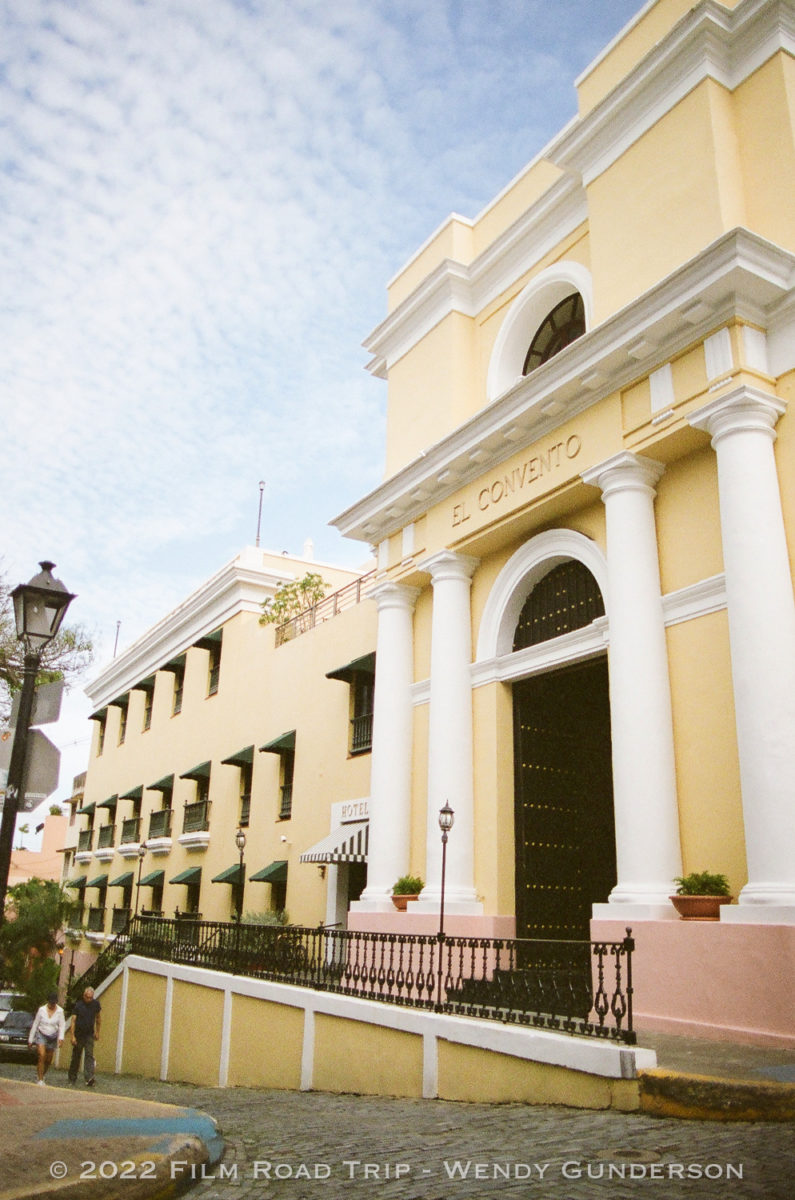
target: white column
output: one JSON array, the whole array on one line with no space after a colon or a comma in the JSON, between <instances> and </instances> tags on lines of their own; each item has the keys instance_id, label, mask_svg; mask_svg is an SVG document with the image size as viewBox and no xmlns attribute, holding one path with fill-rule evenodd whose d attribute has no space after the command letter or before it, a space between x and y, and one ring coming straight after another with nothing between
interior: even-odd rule
<instances>
[{"instance_id":1,"label":"white column","mask_svg":"<svg viewBox=\"0 0 795 1200\"><path fill-rule=\"evenodd\" d=\"M674 877L681 873L681 865L670 688L654 512L655 487L664 465L625 451L584 473L583 480L600 488L606 511L608 588L610 703L618 881L606 906L596 905L593 915L614 917L616 904L643 906L632 915L676 917L670 902Z\"/></svg>"},{"instance_id":2,"label":"white column","mask_svg":"<svg viewBox=\"0 0 795 1200\"><path fill-rule=\"evenodd\" d=\"M775 426L786 407L782 399L743 385L691 415L691 424L710 433L716 454L736 722L749 880L727 920L780 920L795 923L795 604L774 452Z\"/></svg>"},{"instance_id":3,"label":"white column","mask_svg":"<svg viewBox=\"0 0 795 1200\"><path fill-rule=\"evenodd\" d=\"M433 599L430 693L426 863L426 884L419 901L412 905L412 912L431 912L439 910L441 895L441 834L438 823L438 812L447 801L455 812L455 824L448 837L446 868L445 912L475 914L483 912L474 888L474 810L472 706L470 668L472 657L472 638L470 604L471 578L479 560L444 550L421 563L419 568L431 574Z\"/></svg>"},{"instance_id":4,"label":"white column","mask_svg":"<svg viewBox=\"0 0 795 1200\"><path fill-rule=\"evenodd\" d=\"M359 901L351 904L352 911L394 911L391 899L392 887L398 878L409 871L413 708L410 688L413 681L413 611L419 589L384 582L371 593L378 606L378 624L371 763L371 782L367 886Z\"/></svg>"}]
</instances>

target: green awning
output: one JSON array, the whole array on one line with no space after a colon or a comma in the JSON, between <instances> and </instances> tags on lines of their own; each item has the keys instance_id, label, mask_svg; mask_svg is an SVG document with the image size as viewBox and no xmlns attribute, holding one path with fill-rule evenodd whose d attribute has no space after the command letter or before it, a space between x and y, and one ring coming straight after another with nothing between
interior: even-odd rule
<instances>
[{"instance_id":1,"label":"green awning","mask_svg":"<svg viewBox=\"0 0 795 1200\"><path fill-rule=\"evenodd\" d=\"M89 815L93 814L96 806L94 802L88 804L77 810L77 815Z\"/></svg>"},{"instance_id":2,"label":"green awning","mask_svg":"<svg viewBox=\"0 0 795 1200\"><path fill-rule=\"evenodd\" d=\"M201 867L193 867L182 872L177 876L169 881L173 884L183 884L187 885L200 883L202 871Z\"/></svg>"},{"instance_id":3,"label":"green awning","mask_svg":"<svg viewBox=\"0 0 795 1200\"><path fill-rule=\"evenodd\" d=\"M250 882L258 882L281 883L287 881L287 869L288 865L286 860L276 860L266 867L249 877Z\"/></svg>"},{"instance_id":4,"label":"green awning","mask_svg":"<svg viewBox=\"0 0 795 1200\"><path fill-rule=\"evenodd\" d=\"M212 879L212 883L226 883L238 885L240 882L240 864L236 863Z\"/></svg>"},{"instance_id":5,"label":"green awning","mask_svg":"<svg viewBox=\"0 0 795 1200\"><path fill-rule=\"evenodd\" d=\"M107 886L108 874L101 874L86 884L87 887L95 887L99 888Z\"/></svg>"},{"instance_id":6,"label":"green awning","mask_svg":"<svg viewBox=\"0 0 795 1200\"><path fill-rule=\"evenodd\" d=\"M151 676L134 685L133 690L138 690L150 693L155 689L155 676Z\"/></svg>"},{"instance_id":7,"label":"green awning","mask_svg":"<svg viewBox=\"0 0 795 1200\"><path fill-rule=\"evenodd\" d=\"M208 650L222 643L223 635L223 627L210 634L204 636L198 639L194 644L196 648Z\"/></svg>"},{"instance_id":8,"label":"green awning","mask_svg":"<svg viewBox=\"0 0 795 1200\"><path fill-rule=\"evenodd\" d=\"M166 776L154 783L149 785L147 790L163 792L172 789L174 784L174 775L173 773Z\"/></svg>"},{"instance_id":9,"label":"green awning","mask_svg":"<svg viewBox=\"0 0 795 1200\"><path fill-rule=\"evenodd\" d=\"M375 671L375 651L356 659L344 666L330 672L326 673L326 678L350 682L353 676L357 674L363 674L374 675Z\"/></svg>"},{"instance_id":10,"label":"green awning","mask_svg":"<svg viewBox=\"0 0 795 1200\"><path fill-rule=\"evenodd\" d=\"M128 887L132 885L134 876L131 870L120 875L108 883L108 887Z\"/></svg>"},{"instance_id":11,"label":"green awning","mask_svg":"<svg viewBox=\"0 0 795 1200\"><path fill-rule=\"evenodd\" d=\"M260 752L269 752L280 753L285 750L295 749L296 735L295 730L284 734L270 742L263 745L259 748Z\"/></svg>"},{"instance_id":12,"label":"green awning","mask_svg":"<svg viewBox=\"0 0 795 1200\"><path fill-rule=\"evenodd\" d=\"M144 786L140 785L119 796L119 799L129 799L134 801L142 799L143 787Z\"/></svg>"},{"instance_id":13,"label":"green awning","mask_svg":"<svg viewBox=\"0 0 795 1200\"><path fill-rule=\"evenodd\" d=\"M121 709L127 709L129 704L129 693L127 693L109 702L108 707L117 707Z\"/></svg>"},{"instance_id":14,"label":"green awning","mask_svg":"<svg viewBox=\"0 0 795 1200\"><path fill-rule=\"evenodd\" d=\"M183 653L168 662L158 669L174 673L178 673L185 667L186 657L186 653Z\"/></svg>"},{"instance_id":15,"label":"green awning","mask_svg":"<svg viewBox=\"0 0 795 1200\"><path fill-rule=\"evenodd\" d=\"M119 797L114 794L104 801L100 802L95 806L98 808L106 808L112 811L115 811Z\"/></svg>"},{"instance_id":16,"label":"green awning","mask_svg":"<svg viewBox=\"0 0 795 1200\"><path fill-rule=\"evenodd\" d=\"M141 879L140 886L159 886L163 884L164 880L164 870L160 869L151 872Z\"/></svg>"},{"instance_id":17,"label":"green awning","mask_svg":"<svg viewBox=\"0 0 795 1200\"><path fill-rule=\"evenodd\" d=\"M102 708L91 714L89 720L101 722L105 721L107 714L107 708Z\"/></svg>"},{"instance_id":18,"label":"green awning","mask_svg":"<svg viewBox=\"0 0 795 1200\"><path fill-rule=\"evenodd\" d=\"M87 879L86 874L66 881L65 886L71 888L81 888L85 887Z\"/></svg>"},{"instance_id":19,"label":"green awning","mask_svg":"<svg viewBox=\"0 0 795 1200\"><path fill-rule=\"evenodd\" d=\"M235 754L220 761L224 765L232 765L240 767L253 764L253 758L254 746L252 745L239 751Z\"/></svg>"},{"instance_id":20,"label":"green awning","mask_svg":"<svg viewBox=\"0 0 795 1200\"><path fill-rule=\"evenodd\" d=\"M208 761L198 765L190 770L180 774L180 779L189 779L194 781L205 778L209 778L211 763Z\"/></svg>"}]
</instances>

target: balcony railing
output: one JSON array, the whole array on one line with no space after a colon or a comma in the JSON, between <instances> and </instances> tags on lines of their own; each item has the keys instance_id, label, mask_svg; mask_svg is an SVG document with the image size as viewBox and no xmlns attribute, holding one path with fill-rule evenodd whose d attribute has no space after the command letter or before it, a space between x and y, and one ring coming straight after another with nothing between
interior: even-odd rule
<instances>
[{"instance_id":1,"label":"balcony railing","mask_svg":"<svg viewBox=\"0 0 795 1200\"><path fill-rule=\"evenodd\" d=\"M291 817L292 803L292 796L293 788L292 783L288 783L280 788L280 808L279 815L280 819L288 819Z\"/></svg>"},{"instance_id":2,"label":"balcony railing","mask_svg":"<svg viewBox=\"0 0 795 1200\"><path fill-rule=\"evenodd\" d=\"M105 907L90 907L87 912L86 925L87 932L103 932L105 919Z\"/></svg>"},{"instance_id":3,"label":"balcony railing","mask_svg":"<svg viewBox=\"0 0 795 1200\"><path fill-rule=\"evenodd\" d=\"M94 829L88 829L80 832L78 836L77 853L84 852L93 850L92 849Z\"/></svg>"},{"instance_id":4,"label":"balcony railing","mask_svg":"<svg viewBox=\"0 0 795 1200\"><path fill-rule=\"evenodd\" d=\"M101 825L98 831L97 845L97 849L108 848L113 846L115 833L115 824Z\"/></svg>"},{"instance_id":5,"label":"balcony railing","mask_svg":"<svg viewBox=\"0 0 795 1200\"><path fill-rule=\"evenodd\" d=\"M205 831L209 829L209 815L210 801L203 800L194 803L185 805L183 816L183 834L192 832Z\"/></svg>"},{"instance_id":6,"label":"balcony railing","mask_svg":"<svg viewBox=\"0 0 795 1200\"><path fill-rule=\"evenodd\" d=\"M365 599L375 580L375 571L373 570L350 583L276 627L275 646L279 646L310 630L319 624L333 618L340 612L356 605Z\"/></svg>"},{"instance_id":7,"label":"balcony railing","mask_svg":"<svg viewBox=\"0 0 795 1200\"><path fill-rule=\"evenodd\" d=\"M360 753L371 749L372 741L373 713L366 713L354 717L351 721L351 753Z\"/></svg>"},{"instance_id":8,"label":"balcony railing","mask_svg":"<svg viewBox=\"0 0 795 1200\"><path fill-rule=\"evenodd\" d=\"M251 797L250 793L245 793L241 795L239 823L241 827L245 827L249 825L250 815Z\"/></svg>"},{"instance_id":9,"label":"balcony railing","mask_svg":"<svg viewBox=\"0 0 795 1200\"><path fill-rule=\"evenodd\" d=\"M138 842L140 835L140 817L133 817L125 819L122 823L121 832L121 844L125 845Z\"/></svg>"},{"instance_id":10,"label":"balcony railing","mask_svg":"<svg viewBox=\"0 0 795 1200\"><path fill-rule=\"evenodd\" d=\"M198 913L185 914L172 921L149 916L134 918L124 936L124 950L112 943L73 990L78 995L84 986L99 984L126 950L162 961L187 963L206 968L389 1003L634 1044L632 1013L632 953L635 945L629 929L623 941L604 942L477 938L368 932L336 929L202 922Z\"/></svg>"},{"instance_id":11,"label":"balcony railing","mask_svg":"<svg viewBox=\"0 0 795 1200\"><path fill-rule=\"evenodd\" d=\"M149 825L148 838L152 838L171 837L172 809L163 809L152 812L149 817Z\"/></svg>"}]
</instances>

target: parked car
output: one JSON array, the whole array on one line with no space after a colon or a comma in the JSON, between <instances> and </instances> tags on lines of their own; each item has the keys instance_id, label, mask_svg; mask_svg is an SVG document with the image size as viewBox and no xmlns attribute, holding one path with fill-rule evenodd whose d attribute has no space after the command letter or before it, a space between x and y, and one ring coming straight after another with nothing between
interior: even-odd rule
<instances>
[{"instance_id":1,"label":"parked car","mask_svg":"<svg viewBox=\"0 0 795 1200\"><path fill-rule=\"evenodd\" d=\"M17 1010L24 1007L25 997L10 990L2 990L0 993L0 1026L3 1025L9 1013L13 1010Z\"/></svg>"},{"instance_id":2,"label":"parked car","mask_svg":"<svg viewBox=\"0 0 795 1200\"><path fill-rule=\"evenodd\" d=\"M34 1019L33 1014L23 1010L14 1009L6 1013L6 1018L0 1029L0 1055L34 1060L36 1056L35 1047L28 1046L28 1037Z\"/></svg>"}]
</instances>

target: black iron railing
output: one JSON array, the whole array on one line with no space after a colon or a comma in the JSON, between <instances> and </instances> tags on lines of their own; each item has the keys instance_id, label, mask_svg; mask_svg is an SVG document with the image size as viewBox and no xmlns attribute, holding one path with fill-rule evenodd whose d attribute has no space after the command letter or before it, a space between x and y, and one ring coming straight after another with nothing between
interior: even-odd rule
<instances>
[{"instance_id":1,"label":"black iron railing","mask_svg":"<svg viewBox=\"0 0 795 1200\"><path fill-rule=\"evenodd\" d=\"M621 942L603 942L476 938L354 931L338 929L209 922L185 915L176 920L145 916L134 918L123 935L125 950L158 960L182 963L405 1006L422 1008L633 1044L631 959L634 945L630 930Z\"/></svg>"},{"instance_id":2,"label":"black iron railing","mask_svg":"<svg viewBox=\"0 0 795 1200\"><path fill-rule=\"evenodd\" d=\"M284 622L276 627L275 643L277 647L312 629L317 625L336 616L340 612L358 604L367 596L375 581L375 570L365 574Z\"/></svg>"},{"instance_id":3,"label":"black iron railing","mask_svg":"<svg viewBox=\"0 0 795 1200\"><path fill-rule=\"evenodd\" d=\"M140 824L140 817L131 817L124 820L122 823L120 840L122 845L132 844L138 842L139 838Z\"/></svg>"},{"instance_id":4,"label":"black iron railing","mask_svg":"<svg viewBox=\"0 0 795 1200\"><path fill-rule=\"evenodd\" d=\"M79 832L78 839L77 851L80 852L90 851L92 849L93 835L93 829L88 829Z\"/></svg>"},{"instance_id":5,"label":"black iron railing","mask_svg":"<svg viewBox=\"0 0 795 1200\"><path fill-rule=\"evenodd\" d=\"M351 753L359 753L371 749L372 741L373 713L360 714L351 719Z\"/></svg>"},{"instance_id":6,"label":"black iron railing","mask_svg":"<svg viewBox=\"0 0 795 1200\"><path fill-rule=\"evenodd\" d=\"M172 809L163 809L152 812L149 817L149 823L148 838L166 837L171 835Z\"/></svg>"}]
</instances>

